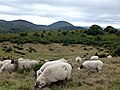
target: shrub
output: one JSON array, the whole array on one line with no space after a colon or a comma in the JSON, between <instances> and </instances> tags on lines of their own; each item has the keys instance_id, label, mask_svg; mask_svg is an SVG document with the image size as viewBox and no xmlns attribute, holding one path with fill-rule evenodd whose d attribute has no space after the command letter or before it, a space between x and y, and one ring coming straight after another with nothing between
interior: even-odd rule
<instances>
[{"instance_id":1,"label":"shrub","mask_svg":"<svg viewBox=\"0 0 120 90\"><path fill-rule=\"evenodd\" d=\"M14 45L13 47L19 50L23 50L23 47L16 46Z\"/></svg>"},{"instance_id":2,"label":"shrub","mask_svg":"<svg viewBox=\"0 0 120 90\"><path fill-rule=\"evenodd\" d=\"M66 43L63 43L62 46L68 46L70 44Z\"/></svg>"},{"instance_id":3,"label":"shrub","mask_svg":"<svg viewBox=\"0 0 120 90\"><path fill-rule=\"evenodd\" d=\"M28 36L27 32L22 32L18 34L21 36Z\"/></svg>"},{"instance_id":4,"label":"shrub","mask_svg":"<svg viewBox=\"0 0 120 90\"><path fill-rule=\"evenodd\" d=\"M120 30L115 33L117 34L115 35L120 36Z\"/></svg>"},{"instance_id":5,"label":"shrub","mask_svg":"<svg viewBox=\"0 0 120 90\"><path fill-rule=\"evenodd\" d=\"M14 54L15 53L22 55L25 55L25 53L18 51L14 50Z\"/></svg>"},{"instance_id":6,"label":"shrub","mask_svg":"<svg viewBox=\"0 0 120 90\"><path fill-rule=\"evenodd\" d=\"M89 35L94 35L92 36L99 35L103 35L103 31L101 27L97 25L92 25L87 31L88 36Z\"/></svg>"},{"instance_id":7,"label":"shrub","mask_svg":"<svg viewBox=\"0 0 120 90\"><path fill-rule=\"evenodd\" d=\"M67 35L67 32L65 31L64 30L61 34L65 36Z\"/></svg>"},{"instance_id":8,"label":"shrub","mask_svg":"<svg viewBox=\"0 0 120 90\"><path fill-rule=\"evenodd\" d=\"M120 46L119 46L115 49L114 53L119 56L120 56Z\"/></svg>"},{"instance_id":9,"label":"shrub","mask_svg":"<svg viewBox=\"0 0 120 90\"><path fill-rule=\"evenodd\" d=\"M30 47L28 48L30 49L26 49L29 53L33 52L37 52L34 48Z\"/></svg>"},{"instance_id":10,"label":"shrub","mask_svg":"<svg viewBox=\"0 0 120 90\"><path fill-rule=\"evenodd\" d=\"M112 26L108 26L103 30L110 33L116 33L118 30L112 27Z\"/></svg>"},{"instance_id":11,"label":"shrub","mask_svg":"<svg viewBox=\"0 0 120 90\"><path fill-rule=\"evenodd\" d=\"M38 32L36 32L32 35L35 36L40 36Z\"/></svg>"},{"instance_id":12,"label":"shrub","mask_svg":"<svg viewBox=\"0 0 120 90\"><path fill-rule=\"evenodd\" d=\"M4 51L7 52L11 52L13 50L11 49L13 48L9 47Z\"/></svg>"},{"instance_id":13,"label":"shrub","mask_svg":"<svg viewBox=\"0 0 120 90\"><path fill-rule=\"evenodd\" d=\"M41 36L43 39L45 37L43 33L42 32Z\"/></svg>"},{"instance_id":14,"label":"shrub","mask_svg":"<svg viewBox=\"0 0 120 90\"><path fill-rule=\"evenodd\" d=\"M99 54L99 58L103 58L107 57L107 55L103 53L104 54Z\"/></svg>"}]
</instances>

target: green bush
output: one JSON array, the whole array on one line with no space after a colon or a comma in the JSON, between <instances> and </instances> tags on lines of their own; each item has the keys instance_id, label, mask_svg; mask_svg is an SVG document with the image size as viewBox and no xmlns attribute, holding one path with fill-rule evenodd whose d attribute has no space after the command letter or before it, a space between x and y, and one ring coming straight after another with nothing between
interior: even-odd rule
<instances>
[{"instance_id":1,"label":"green bush","mask_svg":"<svg viewBox=\"0 0 120 90\"><path fill-rule=\"evenodd\" d=\"M40 36L38 32L36 32L32 35L35 36Z\"/></svg>"},{"instance_id":2,"label":"green bush","mask_svg":"<svg viewBox=\"0 0 120 90\"><path fill-rule=\"evenodd\" d=\"M103 30L110 33L114 33L115 34L118 30L112 27L112 26L108 26Z\"/></svg>"},{"instance_id":3,"label":"green bush","mask_svg":"<svg viewBox=\"0 0 120 90\"><path fill-rule=\"evenodd\" d=\"M9 47L4 51L7 52L11 52L13 50L11 49L13 48Z\"/></svg>"},{"instance_id":4,"label":"green bush","mask_svg":"<svg viewBox=\"0 0 120 90\"><path fill-rule=\"evenodd\" d=\"M89 35L94 35L92 36L99 35L103 35L104 33L101 27L97 25L92 25L87 31L88 36Z\"/></svg>"},{"instance_id":5,"label":"green bush","mask_svg":"<svg viewBox=\"0 0 120 90\"><path fill-rule=\"evenodd\" d=\"M18 34L21 36L28 36L27 32L22 32Z\"/></svg>"},{"instance_id":6,"label":"green bush","mask_svg":"<svg viewBox=\"0 0 120 90\"><path fill-rule=\"evenodd\" d=\"M114 51L116 55L120 56L120 46L119 46L114 50L116 51Z\"/></svg>"},{"instance_id":7,"label":"green bush","mask_svg":"<svg viewBox=\"0 0 120 90\"><path fill-rule=\"evenodd\" d=\"M19 50L23 50L23 47L22 47L15 45L13 47Z\"/></svg>"}]
</instances>

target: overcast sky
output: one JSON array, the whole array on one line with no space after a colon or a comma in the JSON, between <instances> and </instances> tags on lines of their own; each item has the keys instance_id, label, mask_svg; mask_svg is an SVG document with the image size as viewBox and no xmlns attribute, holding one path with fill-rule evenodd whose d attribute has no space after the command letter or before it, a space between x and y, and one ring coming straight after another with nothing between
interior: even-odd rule
<instances>
[{"instance_id":1,"label":"overcast sky","mask_svg":"<svg viewBox=\"0 0 120 90\"><path fill-rule=\"evenodd\" d=\"M71 23L76 26L85 26L89 25L90 26L94 24L98 24L98 25L106 27L107 25L111 25L114 27L120 27L120 0L0 0L0 19L3 19L8 21L20 19L26 20L31 22L35 24L39 24L48 25L55 22L60 21L67 21Z\"/></svg>"}]
</instances>

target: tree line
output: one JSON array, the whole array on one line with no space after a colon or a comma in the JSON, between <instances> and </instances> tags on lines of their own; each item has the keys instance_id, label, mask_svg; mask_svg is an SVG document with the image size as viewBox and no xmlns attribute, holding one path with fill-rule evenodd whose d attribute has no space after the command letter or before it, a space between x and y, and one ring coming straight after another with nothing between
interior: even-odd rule
<instances>
[{"instance_id":1,"label":"tree line","mask_svg":"<svg viewBox=\"0 0 120 90\"><path fill-rule=\"evenodd\" d=\"M115 55L119 55L120 57L120 31L116 29L111 26L108 26L105 28L104 29L102 28L98 25L93 25L87 29L73 30L61 30L61 29L54 31L55 30L51 31L53 30L48 31L47 29L47 31L45 30L37 32L24 32L13 34L15 33L9 34L1 34L0 37L0 42L9 41L12 43L22 44L29 43L35 43L33 44L39 43L44 44L57 43L61 43L66 46L70 44L80 44L96 46L100 46L105 48L109 50L109 52Z\"/></svg>"}]
</instances>

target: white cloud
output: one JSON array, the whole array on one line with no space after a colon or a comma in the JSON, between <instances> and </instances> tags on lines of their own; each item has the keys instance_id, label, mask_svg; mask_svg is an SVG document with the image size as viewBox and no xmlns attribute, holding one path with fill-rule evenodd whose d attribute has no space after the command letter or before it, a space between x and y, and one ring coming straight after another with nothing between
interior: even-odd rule
<instances>
[{"instance_id":1,"label":"white cloud","mask_svg":"<svg viewBox=\"0 0 120 90\"><path fill-rule=\"evenodd\" d=\"M8 12L12 10L12 8L8 6L2 5L0 5L0 9L1 7L0 11L3 12Z\"/></svg>"},{"instance_id":2,"label":"white cloud","mask_svg":"<svg viewBox=\"0 0 120 90\"><path fill-rule=\"evenodd\" d=\"M84 25L98 24L104 26L109 25L113 25L117 27L120 25L120 19L119 21L120 15L119 9L120 7L120 0L75 0L77 1L69 0L1 0L0 3L0 19L9 20L22 19L27 20L34 23L39 24L50 24L56 21L62 20L67 21L74 24L75 25Z\"/></svg>"},{"instance_id":3,"label":"white cloud","mask_svg":"<svg viewBox=\"0 0 120 90\"><path fill-rule=\"evenodd\" d=\"M14 15L7 15L3 14L5 15L1 14L3 15L0 14L0 19L4 19L5 16L7 18L5 20L9 21L14 20L21 19L29 21L34 23L35 24L41 24L50 25L48 24L53 23L57 21L54 19L49 18L45 17L36 16L32 15L33 16L29 15L18 15L20 16L16 15L12 16Z\"/></svg>"}]
</instances>

